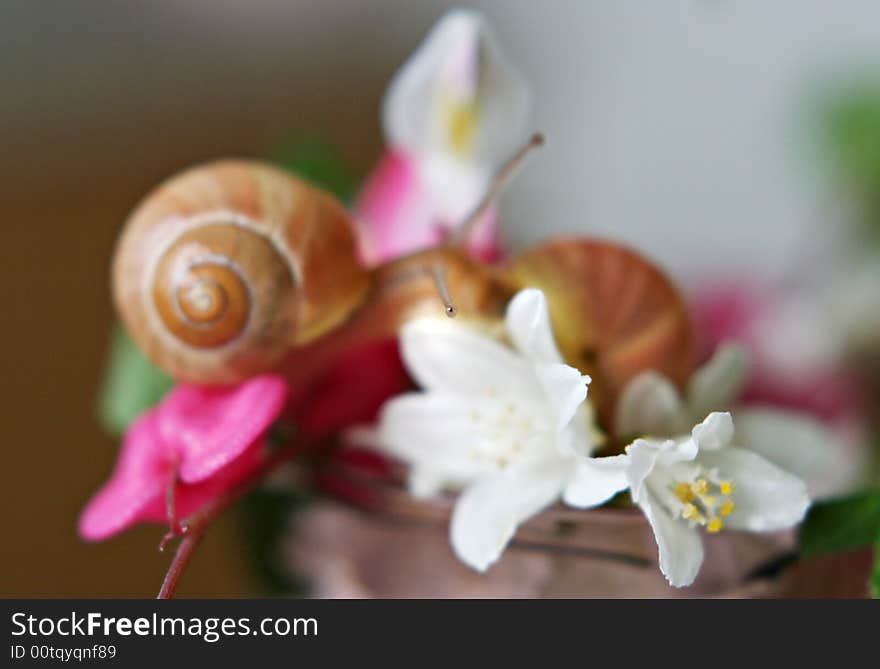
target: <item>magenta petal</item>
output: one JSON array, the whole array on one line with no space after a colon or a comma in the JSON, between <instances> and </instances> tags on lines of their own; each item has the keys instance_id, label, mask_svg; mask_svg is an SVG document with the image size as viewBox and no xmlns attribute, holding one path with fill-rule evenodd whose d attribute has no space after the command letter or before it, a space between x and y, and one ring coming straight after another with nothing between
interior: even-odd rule
<instances>
[{"instance_id":1,"label":"magenta petal","mask_svg":"<svg viewBox=\"0 0 880 669\"><path fill-rule=\"evenodd\" d=\"M418 158L393 149L386 153L368 177L357 199L355 210L359 223L358 232L361 259L368 265L375 265L431 246L441 241L448 230L461 222L445 220L438 210L419 175ZM501 257L497 211L493 207L475 227L467 244L468 251L476 257L491 262Z\"/></svg>"},{"instance_id":2,"label":"magenta petal","mask_svg":"<svg viewBox=\"0 0 880 669\"><path fill-rule=\"evenodd\" d=\"M261 375L234 387L204 387L180 385L167 396L158 409L158 423L160 435L179 458L179 478L186 483L196 483L209 477L256 444L281 413L287 396L287 384L281 376Z\"/></svg>"},{"instance_id":3,"label":"magenta petal","mask_svg":"<svg viewBox=\"0 0 880 669\"><path fill-rule=\"evenodd\" d=\"M248 475L256 469L263 460L262 442L257 442L254 448L249 448L241 455L203 481L193 484L179 483L175 491L175 498L177 517L182 520L187 518L196 512L207 503L222 495L236 486Z\"/></svg>"},{"instance_id":4,"label":"magenta petal","mask_svg":"<svg viewBox=\"0 0 880 669\"><path fill-rule=\"evenodd\" d=\"M773 286L753 283L741 279L705 280L691 297L692 312L700 348L699 359L707 359L721 343L734 341L745 347L749 354L749 381L739 400L746 404L777 406L810 413L825 421L843 417L856 410L861 400L857 382L843 366L830 361L803 358L796 366L789 361L780 361L778 352L765 340L786 305L786 295Z\"/></svg>"},{"instance_id":5,"label":"magenta petal","mask_svg":"<svg viewBox=\"0 0 880 669\"><path fill-rule=\"evenodd\" d=\"M159 434L156 410L151 410L140 417L131 425L126 434L117 464L109 480L89 501L79 520L79 532L84 539L95 541L102 540L142 520L161 520L164 516L164 496L172 471L173 454L167 450Z\"/></svg>"},{"instance_id":6,"label":"magenta petal","mask_svg":"<svg viewBox=\"0 0 880 669\"><path fill-rule=\"evenodd\" d=\"M386 400L411 388L412 384L400 357L397 339L392 339L369 344L347 354L326 372L309 390L309 394L299 406L297 420L303 431L313 437L321 437L338 432L359 423L371 423Z\"/></svg>"},{"instance_id":7,"label":"magenta petal","mask_svg":"<svg viewBox=\"0 0 880 669\"><path fill-rule=\"evenodd\" d=\"M383 157L367 179L358 197L355 209L360 224L358 229L361 258L368 264L373 265L402 255L417 248L422 244L430 243L431 239L421 237L431 234L427 207L414 206L425 198L418 198L418 185L412 161L401 152L389 151Z\"/></svg>"}]
</instances>

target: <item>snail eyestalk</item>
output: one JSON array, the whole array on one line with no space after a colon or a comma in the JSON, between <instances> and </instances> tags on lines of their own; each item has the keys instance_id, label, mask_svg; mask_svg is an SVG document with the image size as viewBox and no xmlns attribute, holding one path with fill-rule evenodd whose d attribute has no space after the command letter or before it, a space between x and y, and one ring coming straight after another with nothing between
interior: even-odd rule
<instances>
[{"instance_id":1,"label":"snail eyestalk","mask_svg":"<svg viewBox=\"0 0 880 669\"><path fill-rule=\"evenodd\" d=\"M453 318L458 314L451 298L448 285L446 278L446 269L440 262L431 267L431 273L436 289L441 300L444 303L447 316Z\"/></svg>"},{"instance_id":2,"label":"snail eyestalk","mask_svg":"<svg viewBox=\"0 0 880 669\"><path fill-rule=\"evenodd\" d=\"M487 190L472 212L466 217L462 223L449 234L446 243L450 245L459 245L464 243L470 236L477 223L497 198L501 190L511 178L517 169L524 163L525 159L532 150L543 145L545 141L544 135L540 133L534 133L525 144L512 155L501 167L493 177Z\"/></svg>"}]
</instances>

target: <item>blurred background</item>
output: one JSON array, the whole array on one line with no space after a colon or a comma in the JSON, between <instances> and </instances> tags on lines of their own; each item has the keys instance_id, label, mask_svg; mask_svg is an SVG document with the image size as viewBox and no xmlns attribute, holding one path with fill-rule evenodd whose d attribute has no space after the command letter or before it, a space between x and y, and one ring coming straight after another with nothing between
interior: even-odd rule
<instances>
[{"instance_id":1,"label":"blurred background","mask_svg":"<svg viewBox=\"0 0 880 669\"><path fill-rule=\"evenodd\" d=\"M75 535L76 518L91 492L106 478L116 455L116 442L102 432L95 418L96 397L113 322L107 274L114 241L129 211L156 182L190 164L225 156L274 156L288 142L317 136L337 148L355 175L363 176L383 151L379 112L382 93L395 71L451 3L437 0L254 0L153 0L149 2L5 2L0 7L0 204L6 236L0 245L2 300L2 444L0 596L153 596L168 559L155 551L160 530L142 527L103 544L85 545ZM821 105L880 74L880 4L866 0L840 2L684 0L665 3L501 0L465 3L484 11L502 46L534 90L534 127L545 132L549 142L502 198L506 238L514 248L563 230L632 241L686 284L708 273L779 282L834 263L852 241L838 224L839 199L817 139ZM209 535L181 589L181 595L232 596L258 593L253 570L240 541L241 518L231 512Z\"/></svg>"}]
</instances>

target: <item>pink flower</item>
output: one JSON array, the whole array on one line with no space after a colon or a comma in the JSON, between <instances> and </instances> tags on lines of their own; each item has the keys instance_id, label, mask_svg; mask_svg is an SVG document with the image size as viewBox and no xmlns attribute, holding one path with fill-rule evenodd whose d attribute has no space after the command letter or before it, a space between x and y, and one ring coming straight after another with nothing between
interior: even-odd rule
<instances>
[{"instance_id":1,"label":"pink flower","mask_svg":"<svg viewBox=\"0 0 880 669\"><path fill-rule=\"evenodd\" d=\"M523 141L529 103L527 90L517 72L505 61L480 14L467 10L454 10L445 15L394 78L387 91L383 106L383 125L389 149L366 182L355 207L362 225L362 256L367 263L377 263L430 246L463 221L483 196L495 170ZM477 226L469 247L478 256L491 261L499 255L497 214L490 210Z\"/></svg>"},{"instance_id":2,"label":"pink flower","mask_svg":"<svg viewBox=\"0 0 880 669\"><path fill-rule=\"evenodd\" d=\"M130 426L125 436L117 464L108 482L91 499L80 518L79 532L86 540L102 540L140 522L169 522L166 500L167 490L174 480L176 517L185 518L239 482L259 464L263 455L261 447L266 432L282 411L287 395L287 384L281 377L263 374L234 387L214 388L179 385L167 395L159 405L143 414Z\"/></svg>"},{"instance_id":3,"label":"pink flower","mask_svg":"<svg viewBox=\"0 0 880 669\"><path fill-rule=\"evenodd\" d=\"M691 300L701 359L707 359L718 345L726 341L736 341L745 347L749 354L749 378L741 399L744 403L769 405L807 412L822 419L830 420L848 416L859 404L859 395L855 381L843 370L833 340L834 334L820 309L806 301L785 295L771 286L751 284L741 280L718 280L703 283L692 295Z\"/></svg>"},{"instance_id":4,"label":"pink flower","mask_svg":"<svg viewBox=\"0 0 880 669\"><path fill-rule=\"evenodd\" d=\"M439 242L469 214L462 208L454 219L432 200L431 188L419 175L417 159L401 151L389 150L368 177L356 203L356 211L361 227L359 237L361 258L368 264L375 264L427 248ZM493 262L502 256L499 238L499 222L496 208L492 206L481 219L468 240L468 249L476 257L488 262ZM460 200L475 205L481 194L474 192ZM478 184L489 183L481 179Z\"/></svg>"},{"instance_id":5,"label":"pink flower","mask_svg":"<svg viewBox=\"0 0 880 669\"><path fill-rule=\"evenodd\" d=\"M397 339L389 340L368 344L347 353L303 392L298 400L291 402L292 421L312 440L318 440L338 433L353 425L372 422L386 400L411 388L413 384L401 360Z\"/></svg>"}]
</instances>

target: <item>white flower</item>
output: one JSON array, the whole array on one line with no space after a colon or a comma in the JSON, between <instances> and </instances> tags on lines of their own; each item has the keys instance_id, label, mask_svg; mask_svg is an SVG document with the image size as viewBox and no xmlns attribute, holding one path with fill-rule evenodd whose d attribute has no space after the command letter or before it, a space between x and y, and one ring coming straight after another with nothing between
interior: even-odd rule
<instances>
[{"instance_id":1,"label":"white flower","mask_svg":"<svg viewBox=\"0 0 880 669\"><path fill-rule=\"evenodd\" d=\"M747 370L746 352L736 345L727 344L719 347L712 359L694 373L682 398L672 382L654 371L644 372L633 379L624 389L618 402L616 418L616 433L622 437L676 437L686 434L692 426L713 411L731 410L745 383ZM737 427L737 445L755 453L807 482L810 495L814 500L847 491L855 479L853 449L847 442L854 440L841 430L839 435L809 415L772 408L742 408L732 411Z\"/></svg>"},{"instance_id":2,"label":"white flower","mask_svg":"<svg viewBox=\"0 0 880 669\"><path fill-rule=\"evenodd\" d=\"M734 429L730 414L715 412L693 428L690 436L676 439L638 439L625 449L629 460L625 472L633 501L642 509L651 526L659 548L660 567L670 584L677 587L689 586L695 579L703 560L703 546L696 528L700 525L713 534L726 527L757 532L780 530L794 525L802 519L809 503L806 486L800 479L777 467L755 453L732 445Z\"/></svg>"},{"instance_id":3,"label":"white flower","mask_svg":"<svg viewBox=\"0 0 880 669\"><path fill-rule=\"evenodd\" d=\"M451 519L451 543L460 559L477 570L485 570L498 559L520 523L561 499L574 506L598 505L626 486L622 468L626 457L589 459L595 437L586 400L589 378L563 363L554 341L544 294L531 288L516 295L508 306L505 323L512 348L489 336L447 319L424 319L409 323L401 332L402 354L408 369L425 392L402 395L387 402L381 414L376 439L383 448L411 465L410 486L416 496L432 495L443 488L462 488Z\"/></svg>"},{"instance_id":4,"label":"white flower","mask_svg":"<svg viewBox=\"0 0 880 669\"><path fill-rule=\"evenodd\" d=\"M395 76L386 94L383 107L383 122L387 142L413 160L425 189L424 197L431 199L440 220L459 221L466 215L483 194L494 170L522 143L529 109L529 96L522 78L503 58L481 15L475 11L458 9L448 12L431 31L426 39Z\"/></svg>"},{"instance_id":5,"label":"white flower","mask_svg":"<svg viewBox=\"0 0 880 669\"><path fill-rule=\"evenodd\" d=\"M631 436L669 437L684 434L698 421L702 420L710 411L729 409L741 391L746 378L747 368L746 354L739 346L728 344L720 346L710 361L694 372L689 381L684 400L670 380L655 371L646 371L633 378L624 389L618 401L615 424L617 434L622 437Z\"/></svg>"}]
</instances>

